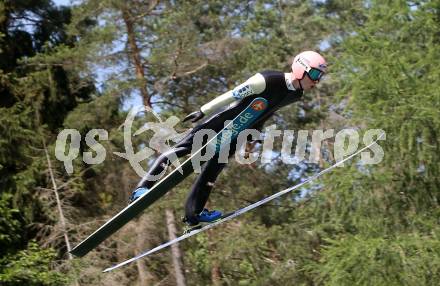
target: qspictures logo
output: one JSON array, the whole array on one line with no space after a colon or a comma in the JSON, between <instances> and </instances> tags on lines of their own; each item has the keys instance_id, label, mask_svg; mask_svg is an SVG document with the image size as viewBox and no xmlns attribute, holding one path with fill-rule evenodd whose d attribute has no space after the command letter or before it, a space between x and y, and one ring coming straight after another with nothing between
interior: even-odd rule
<instances>
[{"instance_id":1,"label":"qspictures logo","mask_svg":"<svg viewBox=\"0 0 440 286\"><path fill-rule=\"evenodd\" d=\"M163 121L150 107L142 106L132 107L123 124L119 126L118 131L122 131L123 135L124 148L124 152L113 152L114 155L128 160L131 166L138 176L143 177L146 175L146 170L142 167L141 162L149 159L155 155L168 152L176 142L178 142L188 134L190 130L179 134L174 128L180 121L176 116L172 116ZM73 161L79 156L80 144L83 139L77 129L65 129L58 134L56 143L55 154L56 158L64 163L66 173L73 174ZM85 144L92 150L82 153L83 162L90 165L102 164L107 157L107 152L103 145L96 140L97 136L99 141L108 141L108 131L103 129L92 129L84 136ZM149 113L156 119L155 122L146 122L138 131L133 132L133 126L135 121L140 118L145 118L137 115ZM133 139L148 131L153 131L153 136L146 142L140 146L134 146ZM172 153L169 156L175 167L179 167L180 165L176 155ZM138 151L134 150L141 149Z\"/></svg>"},{"instance_id":2,"label":"qspictures logo","mask_svg":"<svg viewBox=\"0 0 440 286\"><path fill-rule=\"evenodd\" d=\"M371 129L360 132L356 129L350 128L339 130L330 129L324 130L278 130L275 125L266 127L265 132L261 132L255 129L241 129L258 113L266 108L266 102L258 101L252 104L250 111L244 113L229 125L230 121L225 122L225 129L221 137L213 141L216 151L211 153L207 152L200 158L200 162L193 161L195 171L200 173L200 166L215 155L221 149L225 149L226 144L238 144L234 156L219 156L219 163L227 163L232 157L240 164L252 164L259 160L264 164L273 162L273 160L280 160L285 164L318 163L324 156L328 161L330 157L336 164L365 146L371 145L368 150L362 152L360 157L359 164L364 165L371 165L380 163L384 156L383 149L376 140L381 141L387 139L384 131L380 129ZM120 152L113 151L113 155L126 159L138 176L143 177L147 174L141 163L147 161L153 157L166 153L169 160L175 168L180 168L180 162L172 147L190 133L191 129L178 133L175 128L180 121L177 117L172 116L163 121L151 108L141 106L132 108L128 114L123 124L117 130L123 133L124 150ZM80 144L83 139L89 149L82 154L82 161L89 165L102 164L107 157L107 149L100 142L107 141L109 137L108 131L103 129L92 129L83 138L77 129L65 129L58 134L55 151L56 158L63 162L67 173L72 174L74 170L73 161L80 156ZM193 134L191 154L197 153L206 141L215 137L217 133L210 129L201 129ZM137 116L142 113L150 113L154 115L155 122L146 122L143 126L133 133L134 122L146 117ZM154 132L146 141L134 147L133 138L147 131ZM256 149L249 154L246 150L246 143L250 141L259 142ZM273 146L282 146L278 150Z\"/></svg>"}]
</instances>

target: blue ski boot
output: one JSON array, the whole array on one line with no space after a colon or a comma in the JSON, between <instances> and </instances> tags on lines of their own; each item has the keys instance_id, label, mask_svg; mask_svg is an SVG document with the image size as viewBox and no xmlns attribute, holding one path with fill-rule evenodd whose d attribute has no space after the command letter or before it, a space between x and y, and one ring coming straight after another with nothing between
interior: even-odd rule
<instances>
[{"instance_id":1,"label":"blue ski boot","mask_svg":"<svg viewBox=\"0 0 440 286\"><path fill-rule=\"evenodd\" d=\"M140 197L142 195L147 192L148 192L148 189L143 187L142 187L135 189L130 196L129 199L128 203L130 204Z\"/></svg>"},{"instance_id":2,"label":"blue ski boot","mask_svg":"<svg viewBox=\"0 0 440 286\"><path fill-rule=\"evenodd\" d=\"M197 220L198 218L199 222L212 222L222 217L222 212L216 210L210 211L208 209L204 209L201 213L197 215Z\"/></svg>"},{"instance_id":3,"label":"blue ski boot","mask_svg":"<svg viewBox=\"0 0 440 286\"><path fill-rule=\"evenodd\" d=\"M216 210L210 211L206 209L204 209L201 213L191 217L191 218L185 217L187 216L182 217L182 222L186 223L189 227L200 225L200 223L209 223L214 221L222 217L222 212Z\"/></svg>"},{"instance_id":4,"label":"blue ski boot","mask_svg":"<svg viewBox=\"0 0 440 286\"><path fill-rule=\"evenodd\" d=\"M201 213L189 219L187 217L183 217L182 220L184 222L188 225L187 226L184 230L184 234L187 234L193 231L201 228L205 225L214 222L222 217L222 212L216 210L210 211L206 209L204 209Z\"/></svg>"}]
</instances>

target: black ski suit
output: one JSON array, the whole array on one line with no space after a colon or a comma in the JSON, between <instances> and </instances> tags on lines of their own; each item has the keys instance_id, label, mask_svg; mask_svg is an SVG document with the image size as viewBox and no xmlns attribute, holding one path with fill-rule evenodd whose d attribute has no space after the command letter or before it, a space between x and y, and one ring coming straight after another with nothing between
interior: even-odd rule
<instances>
[{"instance_id":1,"label":"black ski suit","mask_svg":"<svg viewBox=\"0 0 440 286\"><path fill-rule=\"evenodd\" d=\"M183 139L175 145L172 149L158 157L148 173L139 184L138 187L142 187L151 188L156 182L148 180L148 175L159 175L171 163L168 157L173 152L178 158L190 154L193 142L194 134L201 129L211 129L217 132L223 129L225 121L234 119L238 114L246 108L251 101L257 97L265 98L268 102L268 107L264 113L251 125L251 128L257 129L261 129L265 121L277 110L284 106L288 105L301 99L303 92L294 88L291 81L291 74L274 71L264 71L255 75L242 84L215 99L201 108L202 112L207 115L215 113L220 108L229 104L228 108L212 116L207 120L198 125ZM207 201L215 181L218 176L226 164L217 162L218 156L214 156L212 159L205 163L201 173L196 180L187 199L185 207L185 215L187 220L191 223L197 223L196 215L202 211ZM231 142L230 155L234 154L236 149L236 140Z\"/></svg>"}]
</instances>

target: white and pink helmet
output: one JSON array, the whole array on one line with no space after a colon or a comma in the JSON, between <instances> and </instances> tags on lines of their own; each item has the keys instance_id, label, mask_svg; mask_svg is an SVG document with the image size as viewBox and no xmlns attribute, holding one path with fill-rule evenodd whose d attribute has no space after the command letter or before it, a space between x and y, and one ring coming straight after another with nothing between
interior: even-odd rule
<instances>
[{"instance_id":1,"label":"white and pink helmet","mask_svg":"<svg viewBox=\"0 0 440 286\"><path fill-rule=\"evenodd\" d=\"M303 78L306 73L310 78L312 80L316 82L320 80L322 76L326 71L327 65L325 60L319 53L312 51L304 51L297 55L294 59L292 65L292 71L294 78L299 80Z\"/></svg>"}]
</instances>

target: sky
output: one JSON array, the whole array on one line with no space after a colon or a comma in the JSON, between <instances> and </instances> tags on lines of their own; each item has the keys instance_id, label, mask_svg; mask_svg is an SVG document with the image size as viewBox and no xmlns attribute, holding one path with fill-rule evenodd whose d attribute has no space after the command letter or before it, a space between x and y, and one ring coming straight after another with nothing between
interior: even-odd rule
<instances>
[{"instance_id":1,"label":"sky","mask_svg":"<svg viewBox=\"0 0 440 286\"><path fill-rule=\"evenodd\" d=\"M60 5L69 6L71 1L69 0L52 0L56 5Z\"/></svg>"}]
</instances>

